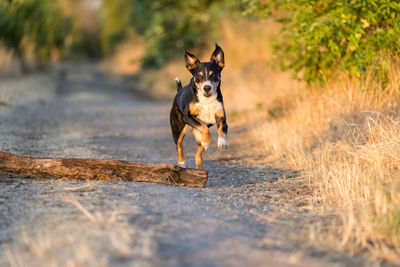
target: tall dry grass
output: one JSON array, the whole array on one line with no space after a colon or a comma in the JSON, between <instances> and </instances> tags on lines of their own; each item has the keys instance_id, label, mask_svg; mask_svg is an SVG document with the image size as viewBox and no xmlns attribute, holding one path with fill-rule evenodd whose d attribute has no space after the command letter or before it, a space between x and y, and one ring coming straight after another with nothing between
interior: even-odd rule
<instances>
[{"instance_id":1,"label":"tall dry grass","mask_svg":"<svg viewBox=\"0 0 400 267\"><path fill-rule=\"evenodd\" d=\"M253 132L254 136L264 140L264 149L269 155L270 160L301 169L313 188L312 199L315 205L320 207L321 214L334 214L338 219L329 223L329 227L321 228L314 237L314 241L330 246L355 252L365 251L379 259L389 260L400 263L400 104L400 67L394 63L391 67L390 81L384 89L381 83L368 74L363 78L355 80L344 77L338 81L329 82L325 88L302 89L278 101L275 105L281 105L282 114L280 118L269 120ZM274 105L269 109L277 109Z\"/></svg>"}]
</instances>

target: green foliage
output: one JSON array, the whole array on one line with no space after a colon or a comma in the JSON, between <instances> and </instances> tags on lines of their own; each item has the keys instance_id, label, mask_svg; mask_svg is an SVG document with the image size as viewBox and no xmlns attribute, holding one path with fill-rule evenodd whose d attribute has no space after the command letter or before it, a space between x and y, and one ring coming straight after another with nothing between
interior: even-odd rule
<instances>
[{"instance_id":1,"label":"green foliage","mask_svg":"<svg viewBox=\"0 0 400 267\"><path fill-rule=\"evenodd\" d=\"M300 0L248 0L249 11L258 16L275 18L283 25L281 38L273 45L281 63L282 69L292 69L308 82L323 81L340 71L359 76L369 68L373 73L383 80L387 79L387 65L384 60L398 56L400 49L400 5L399 1L381 0L316 0L312 1Z\"/></svg>"},{"instance_id":2,"label":"green foliage","mask_svg":"<svg viewBox=\"0 0 400 267\"><path fill-rule=\"evenodd\" d=\"M0 41L10 48L14 49L20 55L24 38L28 38L28 41L33 42L38 56L40 60L46 60L49 56L52 49L55 48L59 49L63 47L65 31L66 30L63 18L56 4L51 0L0 0Z\"/></svg>"},{"instance_id":3,"label":"green foliage","mask_svg":"<svg viewBox=\"0 0 400 267\"><path fill-rule=\"evenodd\" d=\"M189 49L197 45L203 44L207 36L207 30L212 31L214 25L210 25L211 20L215 15L215 11L212 4L213 1L205 0L201 1L195 0L191 0L173 1L169 0L151 1L146 1L136 0L133 11L133 24L135 28L143 37L147 45L146 55L143 62L148 65L160 66L168 59L172 57L178 51L182 52L183 48Z\"/></svg>"},{"instance_id":4,"label":"green foliage","mask_svg":"<svg viewBox=\"0 0 400 267\"><path fill-rule=\"evenodd\" d=\"M133 5L131 0L103 0L101 8L102 25L101 34L101 41L102 51L107 54L113 51L116 46L126 37L127 32L131 28L131 18Z\"/></svg>"},{"instance_id":5,"label":"green foliage","mask_svg":"<svg viewBox=\"0 0 400 267\"><path fill-rule=\"evenodd\" d=\"M168 60L177 55L181 55L183 50L201 46L210 38L218 39L212 35L217 32L218 20L227 11L232 12L241 8L241 2L237 0L222 1L202 0L162 0L154 1L132 0L105 0L102 5L104 22L105 28L103 28L103 47L109 51L123 38L128 30L132 29L140 35L146 44L146 54L143 59L145 66L161 66Z\"/></svg>"}]
</instances>

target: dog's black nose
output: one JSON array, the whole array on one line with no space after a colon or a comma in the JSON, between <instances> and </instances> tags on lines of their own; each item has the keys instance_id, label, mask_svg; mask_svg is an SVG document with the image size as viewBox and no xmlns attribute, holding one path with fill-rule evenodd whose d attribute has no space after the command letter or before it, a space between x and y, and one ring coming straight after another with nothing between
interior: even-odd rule
<instances>
[{"instance_id":1,"label":"dog's black nose","mask_svg":"<svg viewBox=\"0 0 400 267\"><path fill-rule=\"evenodd\" d=\"M208 93L209 92L211 91L211 86L209 85L205 85L203 88L204 92Z\"/></svg>"}]
</instances>

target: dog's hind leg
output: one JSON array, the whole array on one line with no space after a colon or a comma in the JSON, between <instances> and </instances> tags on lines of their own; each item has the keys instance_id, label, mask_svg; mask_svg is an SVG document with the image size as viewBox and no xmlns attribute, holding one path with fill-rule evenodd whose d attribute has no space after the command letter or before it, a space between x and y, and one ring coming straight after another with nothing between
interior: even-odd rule
<instances>
[{"instance_id":1,"label":"dog's hind leg","mask_svg":"<svg viewBox=\"0 0 400 267\"><path fill-rule=\"evenodd\" d=\"M182 114L178 109L176 105L173 105L170 115L170 122L172 133L173 138L176 145L178 157L178 165L181 167L185 168L186 166L184 157L183 153L182 144L183 139L188 130L188 129L185 125L182 118ZM174 102L176 101L174 98Z\"/></svg>"},{"instance_id":2,"label":"dog's hind leg","mask_svg":"<svg viewBox=\"0 0 400 267\"><path fill-rule=\"evenodd\" d=\"M202 154L204 150L203 146L201 144L199 145L198 146L197 152L195 158L196 164L196 168L198 169L202 169Z\"/></svg>"},{"instance_id":3,"label":"dog's hind leg","mask_svg":"<svg viewBox=\"0 0 400 267\"><path fill-rule=\"evenodd\" d=\"M183 151L182 144L182 140L183 142L184 137L188 131L188 126L185 126L180 133L176 143L177 148L178 160L178 165L183 168L186 168L186 166Z\"/></svg>"}]
</instances>

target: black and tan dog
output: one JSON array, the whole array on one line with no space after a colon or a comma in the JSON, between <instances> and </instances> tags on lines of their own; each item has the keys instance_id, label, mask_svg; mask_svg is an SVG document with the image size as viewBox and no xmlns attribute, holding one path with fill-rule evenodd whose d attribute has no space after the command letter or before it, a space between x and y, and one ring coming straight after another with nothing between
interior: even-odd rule
<instances>
[{"instance_id":1,"label":"black and tan dog","mask_svg":"<svg viewBox=\"0 0 400 267\"><path fill-rule=\"evenodd\" d=\"M209 129L212 125L217 124L218 130L218 147L221 151L227 148L226 136L228 128L220 86L221 82L221 72L224 67L224 52L216 43L216 47L211 57L210 62L200 62L198 58L185 50L185 56L186 68L190 71L193 76L188 85L182 88L179 78L176 78L177 86L177 93L173 101L173 105L170 114L170 121L173 138L177 146L178 160L178 165L182 167L186 167L182 147L182 141L186 133L192 131L198 146L197 153L195 159L197 168L202 168L202 152L208 150L210 139Z\"/></svg>"}]
</instances>

